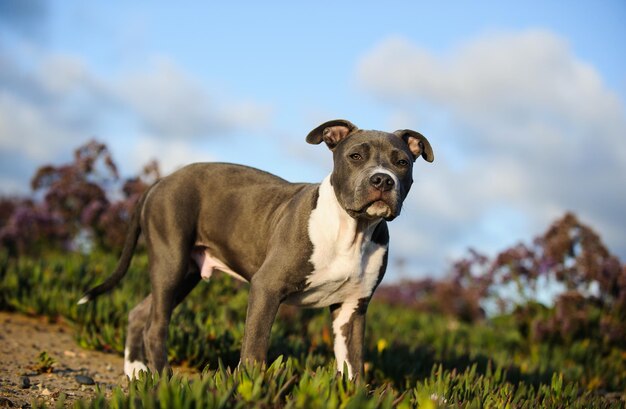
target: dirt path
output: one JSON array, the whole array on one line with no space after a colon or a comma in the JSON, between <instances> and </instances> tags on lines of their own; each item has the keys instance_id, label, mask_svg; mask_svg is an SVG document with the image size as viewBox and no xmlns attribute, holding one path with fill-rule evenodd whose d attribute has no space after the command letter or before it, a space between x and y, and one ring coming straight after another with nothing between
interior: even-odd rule
<instances>
[{"instance_id":1,"label":"dirt path","mask_svg":"<svg viewBox=\"0 0 626 409\"><path fill-rule=\"evenodd\" d=\"M73 339L71 330L67 325L56 323L49 323L46 318L35 318L0 311L0 408L9 407L29 407L33 400L42 400L54 407L62 393L67 395L66 403L94 396L96 386L83 384L91 379L102 389L110 392L116 385L127 386L127 379L123 373L123 358L119 355L81 349ZM51 373L38 373L36 369L41 351L46 351L56 362L52 367Z\"/></svg>"}]
</instances>

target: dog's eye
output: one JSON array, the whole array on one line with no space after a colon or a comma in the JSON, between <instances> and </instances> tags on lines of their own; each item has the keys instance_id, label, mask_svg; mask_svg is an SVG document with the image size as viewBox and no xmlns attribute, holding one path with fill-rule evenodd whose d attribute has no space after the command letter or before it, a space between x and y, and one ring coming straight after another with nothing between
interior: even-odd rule
<instances>
[{"instance_id":1,"label":"dog's eye","mask_svg":"<svg viewBox=\"0 0 626 409\"><path fill-rule=\"evenodd\" d=\"M405 167L409 165L409 162L407 160L403 159L402 159L397 162L398 166L403 167Z\"/></svg>"},{"instance_id":2,"label":"dog's eye","mask_svg":"<svg viewBox=\"0 0 626 409\"><path fill-rule=\"evenodd\" d=\"M363 159L361 155L362 154L357 153L354 153L349 155L349 157L353 160L358 161Z\"/></svg>"}]
</instances>

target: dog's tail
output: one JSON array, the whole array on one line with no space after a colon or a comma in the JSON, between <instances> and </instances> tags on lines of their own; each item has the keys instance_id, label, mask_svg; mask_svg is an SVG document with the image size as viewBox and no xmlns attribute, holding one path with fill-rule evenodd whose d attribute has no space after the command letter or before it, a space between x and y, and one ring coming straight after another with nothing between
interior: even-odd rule
<instances>
[{"instance_id":1,"label":"dog's tail","mask_svg":"<svg viewBox=\"0 0 626 409\"><path fill-rule=\"evenodd\" d=\"M132 259L141 230L140 221L140 216L147 196L154 186L149 187L140 198L133 212L122 252L115 271L101 284L87 291L77 303L79 305L84 304L92 300L98 296L109 291L116 286L119 282L126 274Z\"/></svg>"}]
</instances>

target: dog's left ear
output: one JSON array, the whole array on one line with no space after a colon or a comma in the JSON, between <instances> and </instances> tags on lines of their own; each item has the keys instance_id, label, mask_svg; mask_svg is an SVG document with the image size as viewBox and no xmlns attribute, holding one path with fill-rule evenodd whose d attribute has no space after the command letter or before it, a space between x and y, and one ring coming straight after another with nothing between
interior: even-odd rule
<instances>
[{"instance_id":1,"label":"dog's left ear","mask_svg":"<svg viewBox=\"0 0 626 409\"><path fill-rule=\"evenodd\" d=\"M358 129L356 126L347 120L338 119L326 122L317 127L308 134L306 138L306 141L311 144L320 144L322 141L326 143L329 149L333 150L340 141L346 138L349 134Z\"/></svg>"},{"instance_id":2,"label":"dog's left ear","mask_svg":"<svg viewBox=\"0 0 626 409\"><path fill-rule=\"evenodd\" d=\"M411 130L405 129L395 131L394 134L398 136L404 140L407 144L413 156L414 161L421 155L427 162L434 162L434 154L431 146L427 138L418 132Z\"/></svg>"}]
</instances>

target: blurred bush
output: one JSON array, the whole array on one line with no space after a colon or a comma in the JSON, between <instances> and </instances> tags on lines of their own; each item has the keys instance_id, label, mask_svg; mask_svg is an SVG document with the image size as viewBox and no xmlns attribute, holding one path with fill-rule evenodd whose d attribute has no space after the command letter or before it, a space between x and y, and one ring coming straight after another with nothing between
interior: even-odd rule
<instances>
[{"instance_id":1,"label":"blurred bush","mask_svg":"<svg viewBox=\"0 0 626 409\"><path fill-rule=\"evenodd\" d=\"M118 251L122 247L131 213L136 202L145 189L160 177L158 163L154 161L147 164L139 176L120 180L116 166L106 146L96 141L91 141L75 150L73 162L57 166L47 164L38 169L31 182L33 198L0 198L0 243L12 256L25 255L37 255L50 250L68 250L80 247Z\"/></svg>"},{"instance_id":2,"label":"blurred bush","mask_svg":"<svg viewBox=\"0 0 626 409\"><path fill-rule=\"evenodd\" d=\"M626 266L610 253L597 234L588 226L580 222L575 215L569 213L552 224L544 234L536 238L530 245L520 244L501 252L491 259L473 250L464 258L454 263L448 276L443 279L406 280L395 284L383 285L377 290L375 298L389 304L405 306L424 312L447 315L466 322L476 322L485 319L487 306L491 307L491 315L512 314L521 333L530 341L544 341L565 345L577 340L593 339L602 344L604 348L626 347ZM552 304L542 305L537 301L547 294L552 297Z\"/></svg>"}]
</instances>

